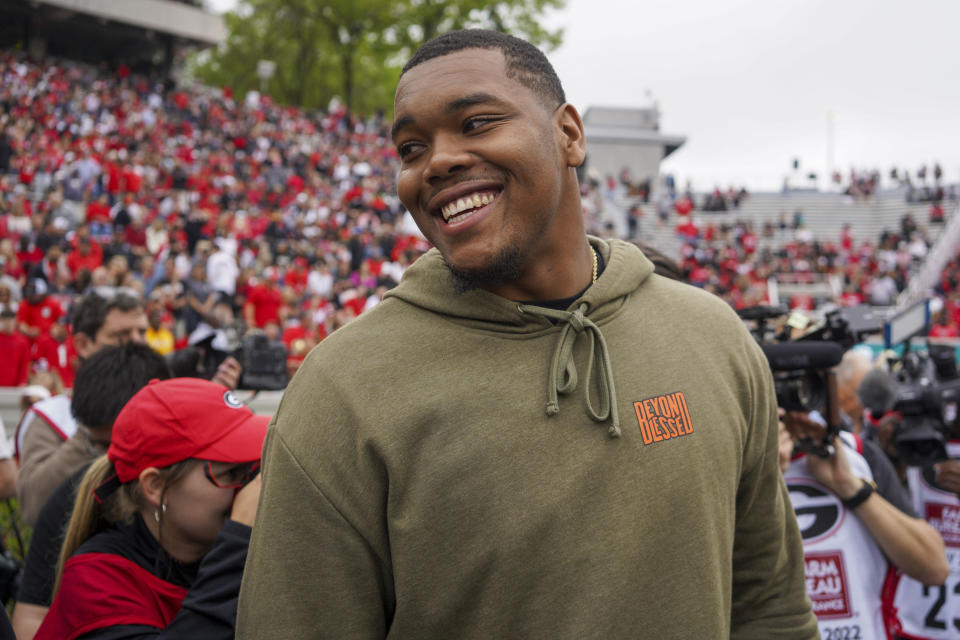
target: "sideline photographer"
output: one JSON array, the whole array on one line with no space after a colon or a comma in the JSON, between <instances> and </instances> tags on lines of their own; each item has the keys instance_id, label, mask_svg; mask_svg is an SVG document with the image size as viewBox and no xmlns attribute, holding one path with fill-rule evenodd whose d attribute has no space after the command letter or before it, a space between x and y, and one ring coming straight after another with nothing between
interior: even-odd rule
<instances>
[{"instance_id":1,"label":"sideline photographer","mask_svg":"<svg viewBox=\"0 0 960 640\"><path fill-rule=\"evenodd\" d=\"M960 487L960 433L957 429L957 410L960 399L960 385L954 344L938 344L928 339L923 350L911 349L911 340L927 334L930 324L930 301L921 301L890 318L883 327L887 349L902 345L902 355L889 351L885 357L886 370L873 370L865 378L857 391L865 410L865 432L868 437L875 437L907 483L912 507L943 537L950 574L943 585L932 587L907 575L893 575L885 590L888 621L892 637L914 640L948 640L960 637L960 499L957 492Z\"/></svg>"},{"instance_id":2,"label":"sideline photographer","mask_svg":"<svg viewBox=\"0 0 960 640\"><path fill-rule=\"evenodd\" d=\"M269 339L264 331L256 329L247 331L242 323L236 321L228 305L218 302L210 318L202 323L191 333L188 348L175 351L168 356L168 361L174 376L205 378L233 389L253 391L284 389L289 381L287 370L287 351L282 342Z\"/></svg>"},{"instance_id":3,"label":"sideline photographer","mask_svg":"<svg viewBox=\"0 0 960 640\"><path fill-rule=\"evenodd\" d=\"M807 576L807 587L823 638L884 638L882 590L891 565L923 584L941 585L948 575L943 542L937 532L927 523L913 515L890 463L871 466L862 455L863 442L856 436L845 432L834 440L833 455L826 457L804 453L794 454L794 446L799 441L821 442L826 430L823 425L802 412L785 412L781 426L780 461L803 538Z\"/></svg>"},{"instance_id":4,"label":"sideline photographer","mask_svg":"<svg viewBox=\"0 0 960 640\"><path fill-rule=\"evenodd\" d=\"M758 321L754 334L762 346L774 375L778 403L781 407L780 463L803 539L807 589L823 640L886 637L887 603L883 600L885 580L897 570L923 584L941 585L949 573L942 540L936 530L917 516L890 460L872 443L865 443L859 436L841 429L841 425L856 426L852 415L843 416L841 412L856 412L858 406L849 393L864 372L859 355L847 351L866 333L877 330L864 312L847 310L828 313L823 324L808 331L794 318L771 332L766 323L782 314L778 308L754 308L741 313L744 319ZM865 446L874 448L866 457Z\"/></svg>"},{"instance_id":5,"label":"sideline photographer","mask_svg":"<svg viewBox=\"0 0 960 640\"><path fill-rule=\"evenodd\" d=\"M945 583L937 587L932 588L907 576L894 576L890 585L893 628L894 637L924 640L947 640L957 638L960 633L960 430L955 419L948 424L942 420L938 427L945 440L943 457L931 458L922 464L906 467L905 474L912 503L917 511L944 538L950 574ZM892 412L880 420L879 437L895 450L898 436L902 439L906 421L905 417Z\"/></svg>"}]
</instances>

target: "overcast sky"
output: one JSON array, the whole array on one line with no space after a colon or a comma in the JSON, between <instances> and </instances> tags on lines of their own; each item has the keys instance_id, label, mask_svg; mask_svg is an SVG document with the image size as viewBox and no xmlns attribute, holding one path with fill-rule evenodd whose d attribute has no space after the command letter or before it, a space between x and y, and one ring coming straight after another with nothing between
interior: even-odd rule
<instances>
[{"instance_id":1,"label":"overcast sky","mask_svg":"<svg viewBox=\"0 0 960 640\"><path fill-rule=\"evenodd\" d=\"M823 174L828 158L828 112L833 114L833 163L838 170L907 167L913 174L920 165L940 162L949 181L960 182L960 43L956 34L960 24L960 0L663 0L568 0L566 8L547 17L548 24L565 28L564 44L549 55L573 104L582 112L589 106L647 106L655 99L661 110L661 132L686 136L688 141L662 167L700 190L733 184L755 189L778 189L794 157L799 157L802 169ZM211 7L220 11L235 5L235 0L207 0Z\"/></svg>"}]
</instances>

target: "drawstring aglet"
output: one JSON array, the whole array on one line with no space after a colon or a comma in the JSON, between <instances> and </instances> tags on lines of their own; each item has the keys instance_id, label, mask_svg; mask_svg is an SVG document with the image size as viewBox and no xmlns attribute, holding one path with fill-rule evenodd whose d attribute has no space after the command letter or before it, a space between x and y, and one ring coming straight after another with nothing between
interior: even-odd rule
<instances>
[{"instance_id":1,"label":"drawstring aglet","mask_svg":"<svg viewBox=\"0 0 960 640\"><path fill-rule=\"evenodd\" d=\"M608 434L609 438L613 439L621 437L621 431L618 425L611 425L608 429Z\"/></svg>"},{"instance_id":2,"label":"drawstring aglet","mask_svg":"<svg viewBox=\"0 0 960 640\"><path fill-rule=\"evenodd\" d=\"M559 406L557 402L551 401L546 404L546 414L549 416L557 415L559 412Z\"/></svg>"}]
</instances>

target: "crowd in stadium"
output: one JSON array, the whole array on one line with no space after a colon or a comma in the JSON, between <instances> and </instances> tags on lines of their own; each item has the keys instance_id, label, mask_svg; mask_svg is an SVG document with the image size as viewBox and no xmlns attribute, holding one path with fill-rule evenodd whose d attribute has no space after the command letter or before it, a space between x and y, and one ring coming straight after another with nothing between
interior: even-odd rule
<instances>
[{"instance_id":1,"label":"crowd in stadium","mask_svg":"<svg viewBox=\"0 0 960 640\"><path fill-rule=\"evenodd\" d=\"M186 345L197 328L217 328L237 318L285 342L296 359L328 333L376 303L426 247L421 238L398 229L400 210L393 184L397 164L382 119L358 120L339 107L317 117L273 104L267 97L235 101L229 91L171 90L121 68L115 74L73 63L39 65L9 54L0 58L2 121L0 141L0 258L3 274L0 296L3 306L19 304L16 331L28 339L34 365L43 360L70 383L72 372L69 311L77 295L126 287L147 301L161 353Z\"/></svg>"},{"instance_id":2,"label":"crowd in stadium","mask_svg":"<svg viewBox=\"0 0 960 640\"><path fill-rule=\"evenodd\" d=\"M140 481L149 468L203 462L171 472L195 473L238 499L216 512L243 527L209 527L210 558L222 562L238 586L259 496L259 459L267 421L243 408L244 447L234 446L225 458L204 458L232 437L239 401L222 387L236 389L241 374L225 361L213 366L176 357L199 348L235 353L237 336L256 335L284 348L287 374L294 373L310 350L331 333L378 304L429 245L407 220L394 184L399 164L384 116L358 117L334 102L326 112L312 113L274 103L268 96L169 84L131 72L62 61L38 63L16 53L0 53L0 362L0 387L24 387L24 428L15 435L19 471L2 465L11 457L0 449L0 495L20 486L20 510L34 530L32 555L66 548L74 580L60 583L65 568L49 556L34 560L18 596L19 627L35 630L48 615L41 639L77 625L68 600L90 597L77 577L76 557L110 548L111 540L77 534L71 511L93 514L122 504L118 486ZM908 215L873 241L856 241L849 223L838 238L815 238L799 210L756 229L751 221L711 218L711 214L738 209L751 196L745 188L716 189L701 196L676 190L672 177L664 188L623 175L583 181L581 192L586 229L600 236L612 233L603 209L616 193L630 202L626 227L631 240L643 241L640 222L646 208L656 209L656 224L672 227L680 243L679 278L718 296L738 310L768 302L771 278L787 278L796 283L840 282L836 306L892 306L927 256L945 219L944 201L957 199L936 165L928 184L924 167L917 187L905 175L908 201L931 202L928 221ZM225 589L202 579L200 557L170 573L183 592L167 612L177 620L148 621L144 627L208 633L232 631L232 618L210 605ZM960 338L960 255L942 273L932 337ZM129 540L158 542L168 505L162 493L156 505L143 495L133 527L114 522ZM851 172L846 194L861 200L879 190L880 173ZM59 399L65 415L58 428L31 401ZM175 492L170 513L204 502ZM821 301L794 295L789 306L812 311ZM844 380L847 400L856 397L863 374ZM124 446L125 438L153 437L152 447ZM780 470L798 474L789 446ZM866 414L858 399L849 410L854 423ZM191 410L183 413L164 399L175 395ZM178 420L206 438L192 438L190 429L169 429ZM871 494L860 491L852 499L858 508ZM222 384L185 380L184 372ZM115 615L105 607L81 616ZM925 583L944 583L939 570ZM235 594L222 608L236 610Z\"/></svg>"},{"instance_id":3,"label":"crowd in stadium","mask_svg":"<svg viewBox=\"0 0 960 640\"><path fill-rule=\"evenodd\" d=\"M306 352L323 337L376 303L428 245L405 225L393 183L398 164L382 117L359 119L335 103L327 113L312 114L273 103L268 96L234 97L229 90L174 88L120 68L114 71L68 62L38 64L11 53L0 56L0 133L0 307L17 309L13 332L28 349L30 365L3 372L2 384L24 384L29 372L53 370L69 388L77 365L69 321L71 305L82 294L127 289L147 302L151 343L164 355L240 322L285 343L293 371ZM848 231L839 239L817 239L804 232L801 213L758 231L745 222L695 224L690 212L735 209L749 193L733 188L709 192L698 205L692 193L664 189L666 201L656 203L660 221L676 217L676 231L683 240L682 269L690 282L714 292L739 308L764 301L766 278L780 272L801 277L838 273L845 280L840 304L887 304L903 289L912 264L923 258L931 239L925 225L908 227L856 247ZM585 216L599 215L604 194L618 188L612 176L606 182L584 181ZM633 184L625 173L620 179L640 207L650 199L650 181Z\"/></svg>"}]
</instances>

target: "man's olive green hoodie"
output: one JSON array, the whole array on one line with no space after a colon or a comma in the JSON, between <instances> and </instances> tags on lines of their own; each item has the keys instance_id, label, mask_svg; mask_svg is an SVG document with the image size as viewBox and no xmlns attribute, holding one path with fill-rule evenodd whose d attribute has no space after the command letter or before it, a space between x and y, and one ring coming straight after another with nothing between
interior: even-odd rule
<instances>
[{"instance_id":1,"label":"man's olive green hoodie","mask_svg":"<svg viewBox=\"0 0 960 640\"><path fill-rule=\"evenodd\" d=\"M816 639L816 624L805 593L801 542L777 464L777 417L771 377L762 353L732 311L717 297L653 274L653 265L628 242L591 240L607 265L600 278L565 313L519 304L480 290L457 295L441 257L434 249L415 263L383 303L326 339L309 355L286 392L265 443L263 490L241 591L237 638L243 639L368 638L489 640L503 638Z\"/></svg>"}]
</instances>

